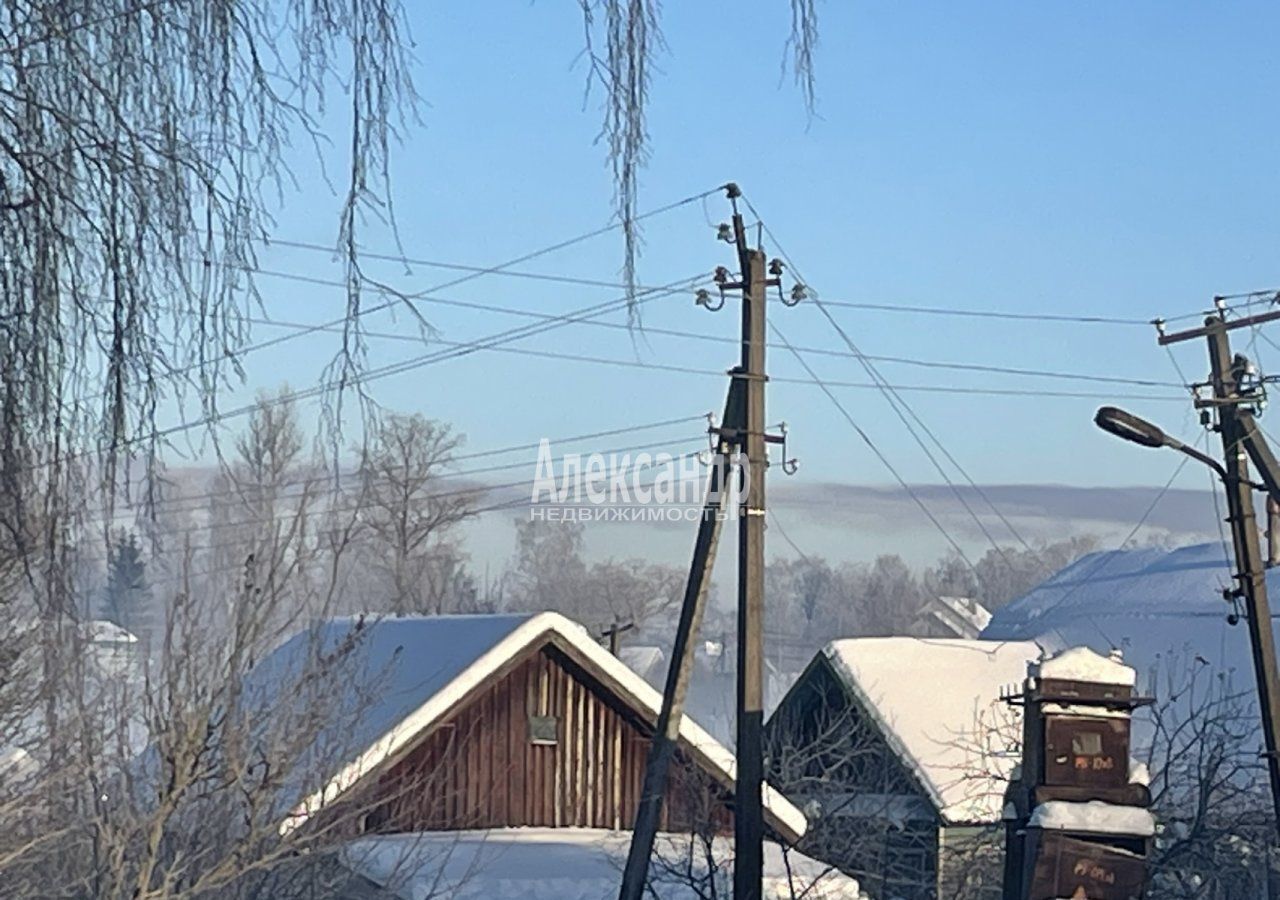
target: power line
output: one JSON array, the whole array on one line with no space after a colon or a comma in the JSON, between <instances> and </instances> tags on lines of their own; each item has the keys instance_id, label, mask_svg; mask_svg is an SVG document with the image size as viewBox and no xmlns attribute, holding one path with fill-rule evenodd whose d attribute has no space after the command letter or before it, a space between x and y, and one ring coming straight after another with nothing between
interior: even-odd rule
<instances>
[{"instance_id":1,"label":"power line","mask_svg":"<svg viewBox=\"0 0 1280 900\"><path fill-rule=\"evenodd\" d=\"M832 300L825 300L830 306L854 309L890 312L1020 321L1137 326L1150 326L1150 320L1104 316L1028 313L1023 313L995 310L965 309L957 308Z\"/></svg>"},{"instance_id":2,"label":"power line","mask_svg":"<svg viewBox=\"0 0 1280 900\"><path fill-rule=\"evenodd\" d=\"M906 409L919 425L924 425L900 396L894 393L876 369L864 359L858 358L872 380L880 384L881 392L901 422L991 546L1012 571L1013 567L1008 560L1003 549L954 483L949 475L917 432L902 410ZM856 346L834 319L823 309L829 321L854 353L860 353ZM942 448L954 466L960 468L948 451ZM981 581L975 567L973 575ZM941 446L934 435L933 440Z\"/></svg>"},{"instance_id":3,"label":"power line","mask_svg":"<svg viewBox=\"0 0 1280 900\"><path fill-rule=\"evenodd\" d=\"M465 489L460 491L440 492L418 498L420 500L428 500L479 492L483 490L502 490L535 485L537 479L527 479L521 481L479 488ZM473 509L473 514L478 515L494 511L535 505L531 499L518 498ZM213 552L231 547L243 547L252 540L236 540L191 547L187 545L186 550L198 552ZM287 520L297 513L286 513L281 515L242 521L234 524L255 524L268 521ZM368 507L357 505L317 511L317 515L352 512L357 512ZM222 571L234 571L242 568L243 564L189 573L193 575L215 574ZM702 450L672 457L669 462L675 463L699 457ZM107 557L95 556L81 557L86 562L103 562ZM682 484L702 476L695 476L673 480L672 485ZM655 459L644 466L631 467L636 471L658 464L659 460ZM202 528L192 528L172 533L190 533L210 529ZM653 488L657 481L637 486L641 488ZM359 537L350 538L354 542Z\"/></svg>"},{"instance_id":4,"label":"power line","mask_svg":"<svg viewBox=\"0 0 1280 900\"><path fill-rule=\"evenodd\" d=\"M1191 457L1183 455L1169 478L1159 490L1124 539L1117 545L1116 549L1101 555L1087 573L1068 590L1064 595L1036 614L1036 618L1040 618L1057 609L1069 599L1082 587L1089 583L1130 543L1145 524L1156 507L1169 491L1172 485L1181 473ZM1090 621L1108 643L1112 643L1110 639L1090 615ZM1071 643L1055 625L1054 629L1065 642Z\"/></svg>"},{"instance_id":5,"label":"power line","mask_svg":"<svg viewBox=\"0 0 1280 900\"><path fill-rule=\"evenodd\" d=\"M583 286L607 288L614 290L626 290L630 287L622 282L551 273L542 273L525 270L497 269L446 261L431 260L356 248L357 255L361 258L402 263L407 266L415 265L424 267L538 281ZM275 237L270 237L265 242L265 246L278 246L326 253L335 256L341 251L337 248L315 243ZM634 285L637 290L645 289L646 285Z\"/></svg>"},{"instance_id":6,"label":"power line","mask_svg":"<svg viewBox=\"0 0 1280 900\"><path fill-rule=\"evenodd\" d=\"M950 463L996 515L1012 536L1029 552L1038 558L1039 554L1025 539L935 434L869 360L815 293L812 300L828 322L871 377L882 385L881 392L908 431L1001 559L1012 572L1013 567L1005 552L967 501L908 420L908 415L930 439ZM762 229L776 245L798 278L802 278L798 268L766 224L762 222ZM747 199L747 205L758 219L762 218Z\"/></svg>"},{"instance_id":7,"label":"power line","mask_svg":"<svg viewBox=\"0 0 1280 900\"><path fill-rule=\"evenodd\" d=\"M849 335L815 296L814 302L832 327L854 353L870 376L883 385L882 393L911 435L1000 557L1012 571L1012 566L1004 552L979 517L973 510L924 442L916 433L903 411L924 431L952 465L996 514L1012 535L1030 552L1036 552L1020 534L934 433L860 351Z\"/></svg>"},{"instance_id":8,"label":"power line","mask_svg":"<svg viewBox=\"0 0 1280 900\"><path fill-rule=\"evenodd\" d=\"M768 510L770 518L784 540L801 559L807 564L813 565L811 559L798 545L791 537L782 524L776 512L775 508L771 506Z\"/></svg>"},{"instance_id":9,"label":"power line","mask_svg":"<svg viewBox=\"0 0 1280 900\"><path fill-rule=\"evenodd\" d=\"M705 414L663 420L624 427L547 439L548 443L562 445L673 426L689 424L707 419ZM173 505L192 502L212 500L224 496L239 495L243 493L234 487L229 489L175 497L171 501L148 504L142 504L125 501L116 505L121 509L164 509L168 511L186 511ZM451 458L450 463L487 458L517 452L540 449L542 441L536 441L455 455ZM336 480L338 476L325 474L280 483L274 486L281 489L303 487ZM351 470L347 475L354 476L359 474L358 470ZM437 477L455 477L452 473ZM463 474L475 474L477 470L472 470Z\"/></svg>"},{"instance_id":10,"label":"power line","mask_svg":"<svg viewBox=\"0 0 1280 900\"><path fill-rule=\"evenodd\" d=\"M770 327L810 376L814 383L819 386L849 425L880 461L901 487L942 535L980 581L976 568L955 539L914 490L903 478L884 452L879 448L869 435L856 421L827 385L817 374L809 364L806 358L793 348L785 336L776 326L770 323Z\"/></svg>"},{"instance_id":11,"label":"power line","mask_svg":"<svg viewBox=\"0 0 1280 900\"><path fill-rule=\"evenodd\" d=\"M202 577L220 574L226 572L241 571L245 570L245 561L229 565L217 566L186 572L167 573L184 577ZM475 508L473 512L477 516L496 511L516 508L526 501L520 500L511 500ZM348 546L364 543L375 539L375 535L366 532L362 534L351 534L346 537L341 547L345 550ZM230 542L221 544L195 547L184 547L185 551L210 553L236 545ZM106 557L92 557L85 560L89 562L104 562Z\"/></svg>"},{"instance_id":12,"label":"power line","mask_svg":"<svg viewBox=\"0 0 1280 900\"><path fill-rule=\"evenodd\" d=\"M383 285L375 283L374 292L392 298L379 304L350 312L342 317L320 324L307 326L299 331L229 351L225 355L234 360L276 346L312 333L338 328L345 332L360 317L383 311L403 303L416 313L409 301L416 295L402 293ZM450 288L490 275L500 274L514 266L554 253L618 229L622 223L614 221L607 225L537 249L489 267L466 267L467 274L432 286L417 293L420 295ZM701 200L723 188L717 187L642 213L634 218L637 222L663 214ZM210 363L202 361L167 371L166 377L172 379L206 368ZM240 269L251 273L258 270L255 266L227 261L217 261L218 265ZM659 288L637 288L634 293L628 288L628 299L650 294ZM333 283L295 275L298 280L313 283ZM213 265L214 261L202 258L196 261L204 265ZM350 282L336 282L342 287L350 289Z\"/></svg>"},{"instance_id":13,"label":"power line","mask_svg":"<svg viewBox=\"0 0 1280 900\"><path fill-rule=\"evenodd\" d=\"M543 322L506 330L464 343L452 349L429 353L378 368L370 369L309 388L249 404L224 412L214 411L205 416L117 442L111 449L115 451L139 444L163 439L200 427L222 423L228 419L249 414L262 407L318 397L329 391L345 389L466 355L546 332L580 320L607 314L678 292L686 285L705 278L704 273L674 282L663 288L653 289L653 293L634 295L572 311ZM92 451L82 451L59 458L64 462L88 455ZM47 467L57 461L52 460L41 463L39 467Z\"/></svg>"},{"instance_id":14,"label":"power line","mask_svg":"<svg viewBox=\"0 0 1280 900\"><path fill-rule=\"evenodd\" d=\"M1280 291L1275 288L1268 288L1268 289L1217 295L1215 299L1224 300L1245 299L1251 302L1265 298L1273 299L1280 298Z\"/></svg>"},{"instance_id":15,"label":"power line","mask_svg":"<svg viewBox=\"0 0 1280 900\"><path fill-rule=\"evenodd\" d=\"M292 519L299 514L298 510L282 510L279 514L197 524L167 531L168 535L193 534L199 532L212 532L238 527ZM416 503L480 494L537 485L537 477L490 485L481 484L474 486L418 495L413 498ZM481 473L534 467L536 461L521 462L461 472L436 475L433 480L442 481ZM679 441L665 440L648 444L598 451L603 454L627 453L665 447L684 446L702 438ZM673 456L668 460L660 459L661 453L645 464L623 467L614 471L640 471L663 463L674 463L697 458L701 450ZM351 505L332 507L318 511L329 515L347 512L359 512L370 508L368 503L361 499ZM602 476L595 480L584 472L574 484L574 491L576 496L584 484L606 479ZM193 507L168 511L175 512L190 512L200 507Z\"/></svg>"},{"instance_id":16,"label":"power line","mask_svg":"<svg viewBox=\"0 0 1280 900\"><path fill-rule=\"evenodd\" d=\"M828 305L861 310L966 317L1061 323L1098 324L1150 327L1152 320L1099 315L1077 315L1046 313L1031 313L996 310L833 300L825 300ZM448 261L431 260L382 251L357 249L358 256L369 259L450 270L485 272L484 268ZM524 271L505 271L496 273L504 276L563 283L613 288L626 288L624 284L617 282ZM267 244L336 255L337 248L311 242L280 238L270 238ZM1193 313L1164 320L1172 321L1201 315Z\"/></svg>"},{"instance_id":17,"label":"power line","mask_svg":"<svg viewBox=\"0 0 1280 900\"><path fill-rule=\"evenodd\" d=\"M622 224L619 220L605 226L541 248L492 266L469 270L466 274L425 289L417 294L424 294L446 289L475 280L484 276L497 274L512 267L575 245L618 229ZM237 350L237 354L241 356L300 337L305 334L338 326L349 326L357 317L385 310L411 299L413 294L403 295L382 285L377 285L378 291L394 295L393 299L372 307L362 308L354 313L313 327L308 330ZM637 222L669 212L700 200L723 189L723 185L637 215L632 221ZM646 293L655 289L637 290L637 294Z\"/></svg>"},{"instance_id":18,"label":"power line","mask_svg":"<svg viewBox=\"0 0 1280 900\"><path fill-rule=\"evenodd\" d=\"M826 303L830 306L873 311L1034 322L1126 326L1151 326L1157 323L1168 324L1189 320L1216 313L1216 309L1151 319L1145 319L1100 315L1078 315L1047 313L1030 313L1001 310L943 307L921 305L847 301L827 299ZM1251 298L1246 306L1265 298L1280 298L1280 291L1270 290L1228 295L1219 295L1218 299L1230 299ZM1238 307L1224 307L1223 311L1229 313Z\"/></svg>"},{"instance_id":19,"label":"power line","mask_svg":"<svg viewBox=\"0 0 1280 900\"><path fill-rule=\"evenodd\" d=\"M1185 383L1034 369L967 363L961 363L896 356L860 354L825 348L797 346L800 352L842 358L867 359L872 361L915 366L934 369L942 369L1148 387L1186 387ZM493 304L416 294L414 300L434 304L535 318L551 318L550 314ZM646 335L662 335L725 344L741 344L736 338L660 327L644 326L643 331ZM247 266L236 266L266 276L343 289L346 284L336 280ZM342 328L304 323L286 323L268 318L250 317L246 320L253 324L275 325L297 329L301 331L317 329L330 332L342 332ZM419 340L412 335L372 332L364 329L363 337L399 340ZM632 327L624 323L593 321L581 323L599 328L632 331Z\"/></svg>"},{"instance_id":20,"label":"power line","mask_svg":"<svg viewBox=\"0 0 1280 900\"><path fill-rule=\"evenodd\" d=\"M1178 402L1184 402L1184 398L1143 394L1130 394L1060 391L1029 389L976 388L948 385L912 384L897 384L894 389L899 391L969 395L1015 396L1044 398ZM717 377L723 379L725 371L683 365L526 348L502 346L483 348L487 351L523 356L620 367ZM835 380L826 380L831 387L881 390L879 383ZM812 379L771 375L770 382L803 385L817 385ZM390 333L371 332L366 335L374 339L407 340L419 339ZM261 325L293 327L292 323L263 319ZM433 342L447 346L466 344L438 339ZM786 349L785 344L774 345Z\"/></svg>"}]
</instances>

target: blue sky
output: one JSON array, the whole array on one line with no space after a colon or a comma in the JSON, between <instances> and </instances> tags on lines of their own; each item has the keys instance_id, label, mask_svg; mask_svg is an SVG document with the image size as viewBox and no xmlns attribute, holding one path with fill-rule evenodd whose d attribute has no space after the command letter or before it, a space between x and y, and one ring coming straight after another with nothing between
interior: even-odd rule
<instances>
[{"instance_id":1,"label":"blue sky","mask_svg":"<svg viewBox=\"0 0 1280 900\"><path fill-rule=\"evenodd\" d=\"M665 4L663 24L668 46L651 93L652 162L642 177L642 209L657 207L732 179L740 184L822 298L860 302L1148 318L1202 311L1213 294L1280 286L1277 159L1280 77L1273 58L1280 8L1263 3L822 3L818 117L809 121L799 92L779 70L791 15L786 0ZM583 102L582 29L577 3L412 4L423 121L395 152L394 190L401 243L409 257L490 265L602 225L610 216L611 182L597 143L599 93ZM451 421L475 450L717 410L723 403L724 377L567 362L489 352L378 381L372 392L384 406ZM908 393L903 394L977 482L1160 486L1177 462L1105 437L1089 421L1100 400ZM865 353L1176 381L1174 368L1149 327L1002 322L840 309L840 321ZM803 480L888 485L892 478L814 387L775 382L769 395L769 419L789 421ZM575 325L514 346L721 372L735 362L733 345ZM728 217L724 200L714 197L647 222L641 280L656 285L734 262L709 226ZM553 313L616 297L616 291L486 277L440 293L454 299ZM911 482L940 480L882 398L871 390L839 389L841 400ZM303 186L278 217L281 238L333 244L339 203L300 149L297 171ZM315 382L337 339L322 333L246 358L250 389L287 382L299 389ZM342 315L341 292L263 277L269 317L316 323ZM1108 391L1108 386L884 365L881 372L894 384ZM622 252L615 233L520 268L616 281ZM675 296L648 305L645 325L734 339L738 322L730 307L716 317ZM528 320L424 304L421 310L446 340L468 341ZM816 308L770 310L791 342L844 349ZM1194 420L1176 388L1114 387L1115 394L1162 394L1172 400L1123 403L1182 434ZM319 277L339 277L327 255L278 248L263 253L263 265ZM426 267L370 262L370 270L408 291L426 289L451 277ZM855 360L818 357L813 366L828 380L866 381ZM370 357L377 365L425 352L409 342L373 340ZM1205 348L1196 342L1176 350L1187 375L1202 377ZM697 426L607 442L602 449L664 438L697 439ZM415 334L412 318L369 315L369 329ZM803 375L794 360L775 350L769 369L783 378ZM395 253L393 236L376 226L365 233L368 248ZM1202 474L1186 473L1187 487L1204 486ZM263 326L257 339L282 333Z\"/></svg>"}]
</instances>

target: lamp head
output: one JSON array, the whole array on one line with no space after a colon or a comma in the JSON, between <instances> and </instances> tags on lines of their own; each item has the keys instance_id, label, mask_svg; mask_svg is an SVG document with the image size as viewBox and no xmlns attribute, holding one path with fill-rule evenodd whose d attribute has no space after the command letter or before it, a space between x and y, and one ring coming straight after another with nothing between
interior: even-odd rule
<instances>
[{"instance_id":1,"label":"lamp head","mask_svg":"<svg viewBox=\"0 0 1280 900\"><path fill-rule=\"evenodd\" d=\"M1154 448L1170 445L1169 439L1159 427L1119 408L1107 406L1098 409L1094 421L1099 428L1123 439L1140 445Z\"/></svg>"}]
</instances>

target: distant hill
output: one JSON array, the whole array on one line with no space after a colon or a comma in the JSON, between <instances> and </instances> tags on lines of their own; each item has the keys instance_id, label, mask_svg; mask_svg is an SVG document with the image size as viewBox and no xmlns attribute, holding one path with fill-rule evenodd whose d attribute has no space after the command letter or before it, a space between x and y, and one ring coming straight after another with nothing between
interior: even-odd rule
<instances>
[{"instance_id":1,"label":"distant hill","mask_svg":"<svg viewBox=\"0 0 1280 900\"><path fill-rule=\"evenodd\" d=\"M769 501L778 523L806 554L822 556L831 561L867 561L882 553L897 553L915 565L932 564L949 546L907 493L898 487L859 486L829 482L805 482L802 475L789 479L778 477L770 480ZM1099 537L1101 546L1116 546L1126 538L1160 492L1150 487L1091 488L1060 485L982 485L981 490L1026 540L1053 542L1072 535L1089 534ZM687 566L694 529L688 522L652 524L593 524L588 526L587 549L591 557L636 556ZM1161 497L1133 541L1171 546L1216 539L1218 514L1209 491L1170 490ZM952 490L944 485L916 485L913 490L965 549L981 555L990 545ZM473 557L501 565L515 549L511 519L528 517L526 509L517 507L487 516L467 526ZM1018 543L976 490L966 487L959 492L999 543ZM795 552L776 530L767 536L767 555L795 556ZM519 501L528 492L497 491L488 502Z\"/></svg>"}]
</instances>

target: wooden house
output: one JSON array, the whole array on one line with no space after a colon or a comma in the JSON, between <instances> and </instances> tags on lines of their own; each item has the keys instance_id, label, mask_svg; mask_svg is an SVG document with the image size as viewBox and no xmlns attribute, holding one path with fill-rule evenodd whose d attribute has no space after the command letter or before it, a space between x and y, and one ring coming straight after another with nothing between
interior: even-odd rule
<instances>
[{"instance_id":1,"label":"wooden house","mask_svg":"<svg viewBox=\"0 0 1280 900\"><path fill-rule=\"evenodd\" d=\"M769 780L805 811L810 828L799 849L856 877L871 896L929 900L953 896L958 886L966 885L966 896L1000 899L1003 796L1021 737L1020 712L1001 702L1003 690L1022 681L1028 662L1040 658L1036 643L890 637L838 640L816 655L766 723Z\"/></svg>"},{"instance_id":2,"label":"wooden house","mask_svg":"<svg viewBox=\"0 0 1280 900\"><path fill-rule=\"evenodd\" d=\"M301 671L301 662L349 646L333 705L340 719L315 742L318 777L294 792L282 832L342 820L341 829L350 836L520 827L628 829L634 821L648 749L661 698L652 686L594 641L583 628L557 613L524 615L446 616L330 621L287 642L267 660L257 681L266 685L283 670ZM686 716L681 727L677 759L664 806L663 830L732 833L733 755ZM765 819L776 840L795 845L805 830L804 816L778 792L765 790Z\"/></svg>"}]
</instances>

